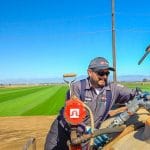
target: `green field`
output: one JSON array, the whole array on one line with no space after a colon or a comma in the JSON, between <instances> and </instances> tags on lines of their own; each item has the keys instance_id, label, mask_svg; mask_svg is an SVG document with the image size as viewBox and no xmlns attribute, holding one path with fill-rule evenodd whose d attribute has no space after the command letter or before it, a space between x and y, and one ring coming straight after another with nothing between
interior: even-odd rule
<instances>
[{"instance_id":1,"label":"green field","mask_svg":"<svg viewBox=\"0 0 150 150\"><path fill-rule=\"evenodd\" d=\"M65 95L66 92L68 88L64 85L50 85L48 86L34 86L30 87L10 88L0 88L0 116L21 116L40 115L53 115L58 113L62 105L63 106L64 105Z\"/></svg>"},{"instance_id":2,"label":"green field","mask_svg":"<svg viewBox=\"0 0 150 150\"><path fill-rule=\"evenodd\" d=\"M58 113L60 109L64 104L66 92L68 88L67 87L66 85L49 85L47 86L39 86L19 87L8 88L10 87L3 88L0 88L0 116L24 116L43 115L54 115ZM130 88L140 87L143 91L150 91L150 83L121 83Z\"/></svg>"},{"instance_id":3,"label":"green field","mask_svg":"<svg viewBox=\"0 0 150 150\"><path fill-rule=\"evenodd\" d=\"M133 89L137 87L138 87L143 91L150 91L150 82L123 82L125 83L120 83L128 87Z\"/></svg>"}]
</instances>

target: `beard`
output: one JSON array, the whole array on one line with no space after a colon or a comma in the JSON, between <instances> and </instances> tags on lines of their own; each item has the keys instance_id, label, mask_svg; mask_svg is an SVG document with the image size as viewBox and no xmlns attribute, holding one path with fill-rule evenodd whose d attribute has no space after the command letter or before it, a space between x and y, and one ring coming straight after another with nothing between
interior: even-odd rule
<instances>
[{"instance_id":1,"label":"beard","mask_svg":"<svg viewBox=\"0 0 150 150\"><path fill-rule=\"evenodd\" d=\"M99 79L90 78L91 83L94 87L98 88L102 88L107 85L107 79L103 79L97 78Z\"/></svg>"}]
</instances>

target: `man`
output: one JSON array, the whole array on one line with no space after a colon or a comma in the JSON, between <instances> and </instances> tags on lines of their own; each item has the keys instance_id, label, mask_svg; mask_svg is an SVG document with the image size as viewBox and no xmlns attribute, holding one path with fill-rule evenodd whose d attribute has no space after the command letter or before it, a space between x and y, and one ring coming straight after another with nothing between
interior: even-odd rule
<instances>
[{"instance_id":1,"label":"man","mask_svg":"<svg viewBox=\"0 0 150 150\"><path fill-rule=\"evenodd\" d=\"M110 71L115 71L115 69L109 66L109 63L105 58L101 57L97 57L92 60L91 61L88 67L88 78L81 81L78 81L72 84L71 91L72 89L72 93L88 105L93 113L94 117L95 128L99 128L102 122L107 118L109 110L110 110L115 103L119 103L123 104L131 99L135 96L136 91L134 90L129 89L119 84L113 83L108 83L108 77L110 73ZM48 134L46 140L45 146L45 150L68 150L67 144L66 143L70 138L70 128L63 116L63 109L62 109L59 116L56 119L52 125L51 129ZM79 132L82 133L87 131L85 131L87 126L91 125L90 124L90 117L87 115L82 126L86 128L83 129L79 126ZM86 148L83 143L83 150L87 149Z\"/></svg>"}]
</instances>

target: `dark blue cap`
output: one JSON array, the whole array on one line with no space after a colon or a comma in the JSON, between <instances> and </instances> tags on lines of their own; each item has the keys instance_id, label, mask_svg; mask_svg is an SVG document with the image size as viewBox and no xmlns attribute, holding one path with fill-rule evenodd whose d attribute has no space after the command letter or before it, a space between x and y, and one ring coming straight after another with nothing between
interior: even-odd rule
<instances>
[{"instance_id":1,"label":"dark blue cap","mask_svg":"<svg viewBox=\"0 0 150 150\"><path fill-rule=\"evenodd\" d=\"M115 71L115 69L114 68L109 66L109 63L105 58L101 57L97 57L92 60L91 61L88 67L88 69L93 69L91 70L97 71L101 70L106 69L113 71Z\"/></svg>"}]
</instances>

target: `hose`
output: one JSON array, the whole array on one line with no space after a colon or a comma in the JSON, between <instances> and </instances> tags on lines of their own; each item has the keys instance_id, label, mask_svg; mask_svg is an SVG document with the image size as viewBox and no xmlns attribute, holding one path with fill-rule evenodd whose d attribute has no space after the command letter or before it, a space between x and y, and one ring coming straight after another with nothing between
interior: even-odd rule
<instances>
[{"instance_id":1,"label":"hose","mask_svg":"<svg viewBox=\"0 0 150 150\"><path fill-rule=\"evenodd\" d=\"M92 139L97 136L105 133L106 134L114 133L115 131L115 133L118 132L122 132L125 128L125 126L121 126L123 127L108 128L99 129L94 131L93 133L89 134L85 134L77 138L72 140L72 144L76 145L81 144L81 143L86 141L92 138Z\"/></svg>"},{"instance_id":2,"label":"hose","mask_svg":"<svg viewBox=\"0 0 150 150\"><path fill-rule=\"evenodd\" d=\"M93 134L94 130L94 119L93 114L90 108L84 103L83 104L84 106L88 111L90 115L91 123L91 134ZM92 137L90 140L90 145L91 147L94 143L94 139Z\"/></svg>"}]
</instances>

